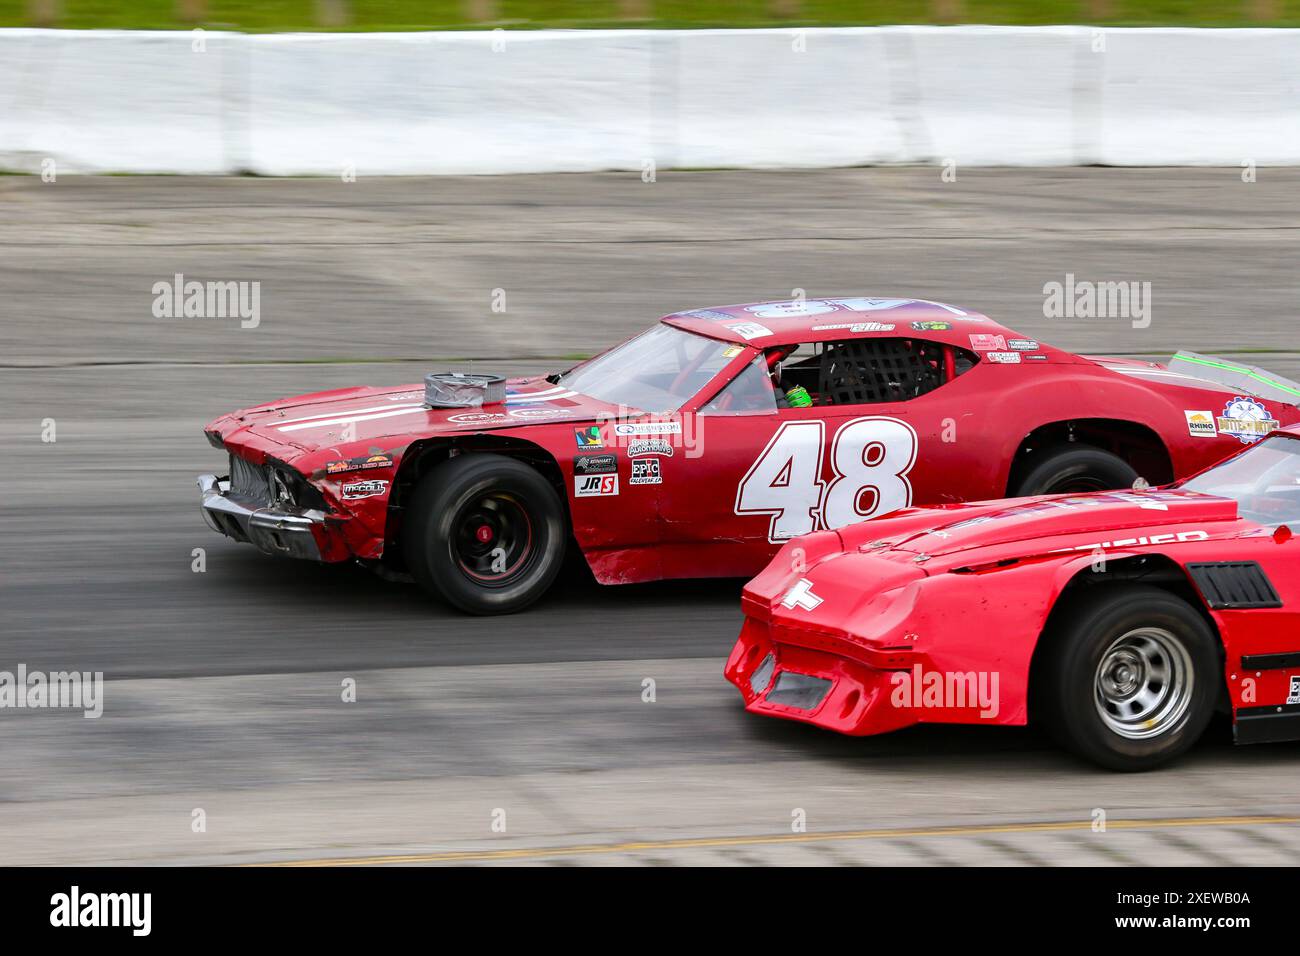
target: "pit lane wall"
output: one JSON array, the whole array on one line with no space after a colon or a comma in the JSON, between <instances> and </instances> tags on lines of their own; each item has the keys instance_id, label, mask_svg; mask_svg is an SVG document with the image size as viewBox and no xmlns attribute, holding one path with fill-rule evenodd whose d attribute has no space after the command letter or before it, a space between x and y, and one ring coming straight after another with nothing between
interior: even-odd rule
<instances>
[{"instance_id":1,"label":"pit lane wall","mask_svg":"<svg viewBox=\"0 0 1300 956\"><path fill-rule=\"evenodd\" d=\"M726 167L820 167L894 163L977 165L1300 165L1300 30L1005 28L971 26L783 30L442 32L438 33L249 35L213 32L0 30L0 168L20 171L318 175L462 174Z\"/></svg>"}]
</instances>

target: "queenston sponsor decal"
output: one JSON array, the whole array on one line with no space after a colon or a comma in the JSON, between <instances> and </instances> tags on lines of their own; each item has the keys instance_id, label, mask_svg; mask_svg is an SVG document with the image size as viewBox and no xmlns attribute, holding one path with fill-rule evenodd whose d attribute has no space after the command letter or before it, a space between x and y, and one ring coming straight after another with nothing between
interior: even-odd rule
<instances>
[{"instance_id":1,"label":"queenston sponsor decal","mask_svg":"<svg viewBox=\"0 0 1300 956\"><path fill-rule=\"evenodd\" d=\"M660 466L659 458L644 458L632 462L632 472L628 484L635 485L662 484Z\"/></svg>"},{"instance_id":2,"label":"queenston sponsor decal","mask_svg":"<svg viewBox=\"0 0 1300 956\"><path fill-rule=\"evenodd\" d=\"M1186 423L1191 437L1217 437L1218 433L1215 423L1215 415L1209 410L1185 410Z\"/></svg>"},{"instance_id":3,"label":"queenston sponsor decal","mask_svg":"<svg viewBox=\"0 0 1300 956\"><path fill-rule=\"evenodd\" d=\"M574 467L575 475L595 475L608 474L617 472L617 456L613 454L603 454L599 455L585 455L574 458Z\"/></svg>"},{"instance_id":4,"label":"queenston sponsor decal","mask_svg":"<svg viewBox=\"0 0 1300 956\"><path fill-rule=\"evenodd\" d=\"M394 460L386 454L374 454L326 463L325 472L330 475L351 472L393 467Z\"/></svg>"},{"instance_id":5,"label":"queenston sponsor decal","mask_svg":"<svg viewBox=\"0 0 1300 956\"><path fill-rule=\"evenodd\" d=\"M1021 360L1021 353L1017 352L1005 352L991 351L985 353L986 359L990 362L996 364L1020 364Z\"/></svg>"},{"instance_id":6,"label":"queenston sponsor decal","mask_svg":"<svg viewBox=\"0 0 1300 956\"><path fill-rule=\"evenodd\" d=\"M382 495L386 493L389 484L388 480L367 480L342 485L342 495L344 499L349 500L362 499Z\"/></svg>"},{"instance_id":7,"label":"queenston sponsor decal","mask_svg":"<svg viewBox=\"0 0 1300 956\"><path fill-rule=\"evenodd\" d=\"M617 496L619 492L618 474L607 474L604 475L576 476L574 480L575 497Z\"/></svg>"},{"instance_id":8,"label":"queenston sponsor decal","mask_svg":"<svg viewBox=\"0 0 1300 956\"><path fill-rule=\"evenodd\" d=\"M681 423L676 421L650 421L652 422L629 423L615 424L614 429L615 435L619 437L636 437L681 434L682 430Z\"/></svg>"},{"instance_id":9,"label":"queenston sponsor decal","mask_svg":"<svg viewBox=\"0 0 1300 956\"><path fill-rule=\"evenodd\" d=\"M668 441L661 439L642 439L629 442L626 447L628 456L634 458L639 456L654 455L666 457L672 457L674 453L673 447Z\"/></svg>"},{"instance_id":10,"label":"queenston sponsor decal","mask_svg":"<svg viewBox=\"0 0 1300 956\"><path fill-rule=\"evenodd\" d=\"M1271 415L1263 404L1252 398L1238 396L1226 403L1224 412L1217 420L1217 428L1221 434L1235 436L1244 444L1250 444L1269 434L1280 426L1280 422Z\"/></svg>"}]
</instances>

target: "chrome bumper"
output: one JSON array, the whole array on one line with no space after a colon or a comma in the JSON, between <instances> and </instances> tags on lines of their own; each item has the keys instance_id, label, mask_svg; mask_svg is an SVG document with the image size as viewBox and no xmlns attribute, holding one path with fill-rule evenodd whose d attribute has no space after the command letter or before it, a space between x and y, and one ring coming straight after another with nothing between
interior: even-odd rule
<instances>
[{"instance_id":1,"label":"chrome bumper","mask_svg":"<svg viewBox=\"0 0 1300 956\"><path fill-rule=\"evenodd\" d=\"M212 529L240 542L251 543L267 554L317 560L322 559L315 528L324 528L324 513L318 510L282 511L243 503L241 499L229 496L229 479L205 473L196 479L202 495L201 511L206 522Z\"/></svg>"}]
</instances>

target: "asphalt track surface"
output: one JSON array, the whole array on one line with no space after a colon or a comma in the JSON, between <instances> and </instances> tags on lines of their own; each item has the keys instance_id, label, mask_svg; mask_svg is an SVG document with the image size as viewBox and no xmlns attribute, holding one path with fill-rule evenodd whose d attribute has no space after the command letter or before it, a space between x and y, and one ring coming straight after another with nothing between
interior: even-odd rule
<instances>
[{"instance_id":1,"label":"asphalt track surface","mask_svg":"<svg viewBox=\"0 0 1300 956\"><path fill-rule=\"evenodd\" d=\"M104 671L105 715L0 709L0 862L252 862L754 864L1292 863L1300 850L1299 744L1235 749L1222 722L1177 767L1137 777L1102 773L1061 754L1032 729L926 728L857 740L745 715L720 668L739 626L736 580L601 588L576 569L537 608L512 618L469 619L363 571L273 560L209 532L199 518L193 475L222 466L199 427L222 411L282 395L346 384L411 382L435 367L497 369L510 373L560 368L678 308L808 294L888 293L944 300L982 310L1029 334L1078 351L1162 354L1180 346L1239 357L1300 378L1296 325L1300 307L1300 171L1262 169L1250 185L1234 170L963 170L952 184L934 168L783 173L665 173L653 185L625 175L374 181L0 178L0 669ZM1042 286L1069 273L1081 279L1152 281L1153 322L1044 319ZM187 278L262 282L261 321L154 319L152 284L180 272ZM356 680L357 703L340 701L341 681ZM206 572L191 570L193 548L206 549ZM493 289L505 290L507 312L491 312ZM40 441L45 418L55 419L57 441ZM656 701L642 701L644 679L655 680Z\"/></svg>"}]
</instances>

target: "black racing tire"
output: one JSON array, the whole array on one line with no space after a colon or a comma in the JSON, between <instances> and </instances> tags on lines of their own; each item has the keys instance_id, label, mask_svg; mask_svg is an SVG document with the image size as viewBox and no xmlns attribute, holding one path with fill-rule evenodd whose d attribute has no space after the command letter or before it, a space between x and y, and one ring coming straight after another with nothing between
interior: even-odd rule
<instances>
[{"instance_id":1,"label":"black racing tire","mask_svg":"<svg viewBox=\"0 0 1300 956\"><path fill-rule=\"evenodd\" d=\"M1035 455L1025 473L1011 493L1011 497L1072 493L1131 488L1139 476L1132 466L1118 456L1093 446L1076 443L1049 448Z\"/></svg>"},{"instance_id":2,"label":"black racing tire","mask_svg":"<svg viewBox=\"0 0 1300 956\"><path fill-rule=\"evenodd\" d=\"M542 474L520 461L493 453L460 454L437 466L421 479L413 496L403 531L404 556L414 578L425 590L464 611L482 616L517 612L536 601L550 588L561 568L568 538L565 510L559 495Z\"/></svg>"},{"instance_id":3,"label":"black racing tire","mask_svg":"<svg viewBox=\"0 0 1300 956\"><path fill-rule=\"evenodd\" d=\"M1102 584L1075 596L1055 611L1034 677L1035 713L1058 742L1088 760L1112 770L1132 772L1153 769L1181 755L1199 739L1215 711L1222 682L1218 639L1203 617L1183 599L1157 587L1127 584Z\"/></svg>"}]
</instances>

